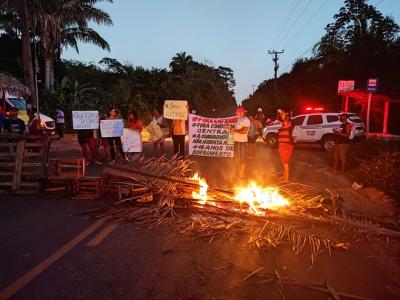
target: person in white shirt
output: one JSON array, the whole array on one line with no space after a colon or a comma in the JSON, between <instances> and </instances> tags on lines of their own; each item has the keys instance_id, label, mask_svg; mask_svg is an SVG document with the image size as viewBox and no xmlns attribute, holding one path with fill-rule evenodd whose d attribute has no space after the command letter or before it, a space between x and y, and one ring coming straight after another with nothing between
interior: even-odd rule
<instances>
[{"instance_id":1,"label":"person in white shirt","mask_svg":"<svg viewBox=\"0 0 400 300\"><path fill-rule=\"evenodd\" d=\"M56 109L56 129L58 136L59 134L59 139L63 138L63 132L65 124L64 112L62 110L58 109Z\"/></svg>"},{"instance_id":2,"label":"person in white shirt","mask_svg":"<svg viewBox=\"0 0 400 300\"><path fill-rule=\"evenodd\" d=\"M236 110L236 114L238 119L235 125L231 130L234 134L235 150L235 157L237 162L238 160L240 169L239 172L239 178L245 178L246 160L246 149L248 141L248 133L250 125L250 121L245 115L245 109L242 107L238 107Z\"/></svg>"}]
</instances>

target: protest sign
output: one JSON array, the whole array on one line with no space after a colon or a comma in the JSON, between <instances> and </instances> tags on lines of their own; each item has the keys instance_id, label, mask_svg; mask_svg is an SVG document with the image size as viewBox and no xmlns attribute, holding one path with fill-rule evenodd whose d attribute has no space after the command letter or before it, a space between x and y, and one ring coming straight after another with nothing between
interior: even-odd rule
<instances>
[{"instance_id":1,"label":"protest sign","mask_svg":"<svg viewBox=\"0 0 400 300\"><path fill-rule=\"evenodd\" d=\"M168 119L177 120L187 120L188 118L188 105L187 101L183 100L165 100L164 103L163 112L163 116Z\"/></svg>"},{"instance_id":2,"label":"protest sign","mask_svg":"<svg viewBox=\"0 0 400 300\"><path fill-rule=\"evenodd\" d=\"M149 131L150 139L150 140L155 141L157 141L163 137L163 133L160 127L156 121L154 120L152 120L147 127L148 133Z\"/></svg>"},{"instance_id":3,"label":"protest sign","mask_svg":"<svg viewBox=\"0 0 400 300\"><path fill-rule=\"evenodd\" d=\"M107 120L101 120L100 123L100 128L102 137L121 137L123 133L123 129L124 125L122 119L111 119Z\"/></svg>"},{"instance_id":4,"label":"protest sign","mask_svg":"<svg viewBox=\"0 0 400 300\"><path fill-rule=\"evenodd\" d=\"M207 118L195 115L189 114L189 154L194 155L216 157L234 157L234 145L229 145L227 142L228 131L229 126L233 126L237 122L237 117L221 118Z\"/></svg>"},{"instance_id":5,"label":"protest sign","mask_svg":"<svg viewBox=\"0 0 400 300\"><path fill-rule=\"evenodd\" d=\"M73 130L74 129L78 130L83 129L98 129L99 127L99 116L98 111L72 111Z\"/></svg>"},{"instance_id":6,"label":"protest sign","mask_svg":"<svg viewBox=\"0 0 400 300\"><path fill-rule=\"evenodd\" d=\"M143 151L142 146L142 140L140 132L131 129L125 128L123 128L123 134L121 139L122 141L122 147L124 152L141 152Z\"/></svg>"}]
</instances>

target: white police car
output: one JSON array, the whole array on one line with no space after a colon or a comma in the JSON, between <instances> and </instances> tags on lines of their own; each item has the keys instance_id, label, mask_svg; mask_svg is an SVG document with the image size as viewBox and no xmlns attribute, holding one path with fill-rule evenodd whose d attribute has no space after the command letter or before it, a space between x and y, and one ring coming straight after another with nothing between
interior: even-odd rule
<instances>
[{"instance_id":1,"label":"white police car","mask_svg":"<svg viewBox=\"0 0 400 300\"><path fill-rule=\"evenodd\" d=\"M315 112L311 113L301 114L292 118L293 136L295 143L315 143L319 144L327 151L332 151L334 148L336 139L335 138L333 130L335 128L339 128L341 124L339 118L340 112L337 113L333 112ZM346 113L348 116L348 122L352 124L352 135L355 140L364 138L366 137L365 126L364 122L354 113ZM283 125L279 122L268 126L263 129L262 136L264 140L270 147L278 147L278 141L277 137L279 128Z\"/></svg>"}]
</instances>

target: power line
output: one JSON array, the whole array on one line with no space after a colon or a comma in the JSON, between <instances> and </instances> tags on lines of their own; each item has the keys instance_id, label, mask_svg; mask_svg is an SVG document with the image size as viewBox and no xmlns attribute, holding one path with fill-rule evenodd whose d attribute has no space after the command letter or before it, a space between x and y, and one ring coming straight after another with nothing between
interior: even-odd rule
<instances>
[{"instance_id":1,"label":"power line","mask_svg":"<svg viewBox=\"0 0 400 300\"><path fill-rule=\"evenodd\" d=\"M295 5L290 13L283 26L282 26L280 31L276 37L276 38L272 44L273 46L274 49L275 47L275 45L278 41L281 36L281 35L289 22L289 21L292 17L296 9L300 3L300 0L297 0L296 4Z\"/></svg>"},{"instance_id":2,"label":"power line","mask_svg":"<svg viewBox=\"0 0 400 300\"><path fill-rule=\"evenodd\" d=\"M298 36L304 29L314 18L326 4L328 1L329 0L325 0L321 5L309 19L301 28L295 35L292 39L290 39L288 43L282 48L286 49Z\"/></svg>"},{"instance_id":3,"label":"power line","mask_svg":"<svg viewBox=\"0 0 400 300\"><path fill-rule=\"evenodd\" d=\"M315 46L313 45L310 47L298 56L290 63L285 66L282 70L282 72L286 70L289 66L293 65L297 60L309 51Z\"/></svg>"},{"instance_id":4,"label":"power line","mask_svg":"<svg viewBox=\"0 0 400 300\"><path fill-rule=\"evenodd\" d=\"M313 0L309 0L309 1L298 16L297 17L294 22L293 21L291 25L284 35L279 41L277 45L278 46L286 37L291 31L294 26L297 22L304 14L306 10L309 6Z\"/></svg>"},{"instance_id":5,"label":"power line","mask_svg":"<svg viewBox=\"0 0 400 300\"><path fill-rule=\"evenodd\" d=\"M382 0L378 1L378 2L373 5L376 6L377 6L383 2L385 0Z\"/></svg>"}]
</instances>

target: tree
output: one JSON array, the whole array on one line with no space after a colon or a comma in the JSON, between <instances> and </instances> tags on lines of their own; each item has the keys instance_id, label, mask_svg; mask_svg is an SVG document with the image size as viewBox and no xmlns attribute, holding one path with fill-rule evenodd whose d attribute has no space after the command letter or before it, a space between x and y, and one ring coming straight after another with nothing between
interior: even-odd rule
<instances>
[{"instance_id":1,"label":"tree","mask_svg":"<svg viewBox=\"0 0 400 300\"><path fill-rule=\"evenodd\" d=\"M18 20L19 24L19 27L14 29L14 33L20 30L22 45L22 51L23 73L24 83L30 88L31 92L31 98L33 103L36 103L36 96L34 82L34 78L32 62L31 45L30 34L31 20L27 0L3 0L0 6L2 14L2 27L8 32L13 31L12 26L16 25Z\"/></svg>"},{"instance_id":2,"label":"tree","mask_svg":"<svg viewBox=\"0 0 400 300\"><path fill-rule=\"evenodd\" d=\"M96 31L88 27L88 22L92 21L98 24L107 25L112 25L112 21L107 13L95 7L95 4L100 0L48 0L44 1L35 1L31 9L35 27L34 31L38 33L44 51L45 69L45 89L52 89L54 82L54 60L60 57L62 47L72 46L79 53L78 41L88 42L96 45L104 49L109 50L109 45ZM113 2L111 0L106 1Z\"/></svg>"},{"instance_id":3,"label":"tree","mask_svg":"<svg viewBox=\"0 0 400 300\"><path fill-rule=\"evenodd\" d=\"M190 65L193 61L193 59L191 55L186 55L186 52L179 52L181 53L176 53L176 54L172 59L171 63L169 65L172 70L173 73L180 74L184 74L187 70Z\"/></svg>"}]
</instances>

